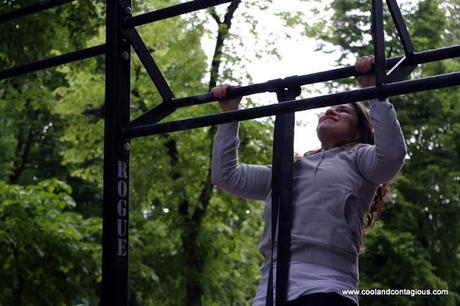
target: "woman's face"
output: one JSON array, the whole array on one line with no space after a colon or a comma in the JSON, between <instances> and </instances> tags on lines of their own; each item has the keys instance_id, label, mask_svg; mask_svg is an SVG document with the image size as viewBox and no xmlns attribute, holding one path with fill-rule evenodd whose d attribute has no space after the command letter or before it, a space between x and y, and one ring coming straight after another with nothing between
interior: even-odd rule
<instances>
[{"instance_id":1,"label":"woman's face","mask_svg":"<svg viewBox=\"0 0 460 306\"><path fill-rule=\"evenodd\" d=\"M317 134L319 139L322 144L322 148L331 148L351 142L354 140L357 133L358 119L356 112L351 104L344 104L342 105L338 105L330 108L323 114L319 118L317 128Z\"/></svg>"}]
</instances>

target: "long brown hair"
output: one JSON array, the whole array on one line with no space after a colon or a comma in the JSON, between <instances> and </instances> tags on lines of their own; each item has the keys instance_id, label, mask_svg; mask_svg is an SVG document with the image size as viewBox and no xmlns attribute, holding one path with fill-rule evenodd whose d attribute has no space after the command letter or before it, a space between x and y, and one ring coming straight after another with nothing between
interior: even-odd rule
<instances>
[{"instance_id":1,"label":"long brown hair","mask_svg":"<svg viewBox=\"0 0 460 306\"><path fill-rule=\"evenodd\" d=\"M353 108L357 116L357 121L358 125L357 132L352 142L342 145L342 147L350 147L359 143L374 144L374 135L373 128L368 109L360 102L350 103ZM386 198L390 190L391 181L378 187L374 196L372 204L368 213L365 218L363 225L363 229L366 229L375 223L383 209L384 209ZM302 156L308 156L315 153L317 153L322 150L320 149L305 152ZM295 160L300 159L300 156L295 156Z\"/></svg>"}]
</instances>

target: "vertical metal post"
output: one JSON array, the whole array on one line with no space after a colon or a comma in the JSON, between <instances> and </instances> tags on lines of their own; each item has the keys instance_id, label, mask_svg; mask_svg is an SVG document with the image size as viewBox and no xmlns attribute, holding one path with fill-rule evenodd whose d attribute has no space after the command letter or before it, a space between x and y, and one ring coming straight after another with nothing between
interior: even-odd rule
<instances>
[{"instance_id":1,"label":"vertical metal post","mask_svg":"<svg viewBox=\"0 0 460 306\"><path fill-rule=\"evenodd\" d=\"M272 242L272 252L271 256L272 260L270 270L266 301L266 306L284 306L287 301L287 297L289 274L291 230L292 181L293 167L293 149L295 118L295 112L278 115L276 115L273 148L272 175ZM300 86L295 86L291 87L282 87L277 90L277 96L280 103L293 100L302 92ZM273 257L275 240L277 241L276 258L277 269L276 270L276 300L273 304ZM278 240L275 238L277 233Z\"/></svg>"},{"instance_id":2,"label":"vertical metal post","mask_svg":"<svg viewBox=\"0 0 460 306\"><path fill-rule=\"evenodd\" d=\"M385 82L386 73L385 72L385 51L384 30L383 7L382 0L372 0L372 30L374 47L375 63L376 87L379 93L379 99L381 100L385 98L381 94L383 85Z\"/></svg>"},{"instance_id":3,"label":"vertical metal post","mask_svg":"<svg viewBox=\"0 0 460 306\"><path fill-rule=\"evenodd\" d=\"M102 264L102 281L101 306L128 306L128 229L129 191L129 153L130 145L128 141L122 137L122 129L129 122L130 100L130 46L127 40L122 36L121 27L125 14L130 11L125 8L131 6L131 0L106 0L106 69L104 147L104 175L103 198L103 241Z\"/></svg>"}]
</instances>

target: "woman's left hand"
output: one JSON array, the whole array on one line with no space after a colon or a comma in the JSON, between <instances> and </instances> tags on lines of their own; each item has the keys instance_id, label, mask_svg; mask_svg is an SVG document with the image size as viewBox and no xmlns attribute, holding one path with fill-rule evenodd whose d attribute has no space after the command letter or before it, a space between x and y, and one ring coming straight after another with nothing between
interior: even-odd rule
<instances>
[{"instance_id":1,"label":"woman's left hand","mask_svg":"<svg viewBox=\"0 0 460 306\"><path fill-rule=\"evenodd\" d=\"M356 59L355 67L356 71L360 73L366 73L372 70L372 66L375 62L375 60L374 56L363 56L365 57L360 57ZM374 86L375 84L375 74L366 74L364 75L356 76L356 78L359 83L361 87L365 87Z\"/></svg>"}]
</instances>

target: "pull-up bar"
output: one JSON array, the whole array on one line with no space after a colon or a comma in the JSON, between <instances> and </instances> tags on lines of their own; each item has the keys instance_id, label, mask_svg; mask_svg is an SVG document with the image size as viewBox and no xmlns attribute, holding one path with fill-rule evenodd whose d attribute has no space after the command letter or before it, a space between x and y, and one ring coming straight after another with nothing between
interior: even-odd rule
<instances>
[{"instance_id":1,"label":"pull-up bar","mask_svg":"<svg viewBox=\"0 0 460 306\"><path fill-rule=\"evenodd\" d=\"M261 83L235 88L229 88L227 96L230 98L240 96L246 96L259 93L268 92L276 92L280 88L292 86L299 86L321 82L331 81L359 75L353 66L350 66L299 76L292 76L281 79L276 79ZM216 101L215 97L210 93L206 93L198 95L181 98L173 98L160 104L131 121L125 131L127 136L132 134L135 128L141 126L145 129L146 125L158 122L167 116L177 108L206 103ZM415 52L409 60L402 64L402 68L406 65L410 66L448 59L460 56L460 46L452 46L448 47L420 52ZM393 67L406 57L395 57L387 60L385 65L387 70Z\"/></svg>"},{"instance_id":2,"label":"pull-up bar","mask_svg":"<svg viewBox=\"0 0 460 306\"><path fill-rule=\"evenodd\" d=\"M303 99L287 101L282 103L256 107L249 109L231 111L194 118L163 123L131 127L125 129L123 135L127 138L134 138L177 131L203 127L207 126L251 119L312 109L379 98L378 91L375 86L367 88ZM460 72L455 72L416 80L402 81L384 85L383 92L386 96L393 96L460 85Z\"/></svg>"}]
</instances>

